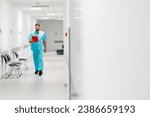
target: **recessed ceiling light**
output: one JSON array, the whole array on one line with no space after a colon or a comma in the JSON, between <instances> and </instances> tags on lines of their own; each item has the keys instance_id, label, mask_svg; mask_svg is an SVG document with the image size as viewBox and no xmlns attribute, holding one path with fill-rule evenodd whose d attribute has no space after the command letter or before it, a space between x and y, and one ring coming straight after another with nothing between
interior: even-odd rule
<instances>
[{"instance_id":1,"label":"recessed ceiling light","mask_svg":"<svg viewBox=\"0 0 150 117\"><path fill-rule=\"evenodd\" d=\"M33 10L42 10L42 8L38 7L33 7L29 9Z\"/></svg>"},{"instance_id":2,"label":"recessed ceiling light","mask_svg":"<svg viewBox=\"0 0 150 117\"><path fill-rule=\"evenodd\" d=\"M41 7L48 8L51 6L47 5L34 5L31 7L36 7L37 8Z\"/></svg>"},{"instance_id":3,"label":"recessed ceiling light","mask_svg":"<svg viewBox=\"0 0 150 117\"><path fill-rule=\"evenodd\" d=\"M48 16L55 16L57 14L53 13L47 13Z\"/></svg>"},{"instance_id":4,"label":"recessed ceiling light","mask_svg":"<svg viewBox=\"0 0 150 117\"><path fill-rule=\"evenodd\" d=\"M41 19L51 19L48 17L41 17Z\"/></svg>"}]
</instances>

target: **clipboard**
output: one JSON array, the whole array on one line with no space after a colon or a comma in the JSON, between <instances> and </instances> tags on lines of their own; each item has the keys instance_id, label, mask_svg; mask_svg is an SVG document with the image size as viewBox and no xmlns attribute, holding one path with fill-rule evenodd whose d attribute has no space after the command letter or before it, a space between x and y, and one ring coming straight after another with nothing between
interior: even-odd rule
<instances>
[{"instance_id":1,"label":"clipboard","mask_svg":"<svg viewBox=\"0 0 150 117\"><path fill-rule=\"evenodd\" d=\"M38 36L32 36L32 41L34 42L38 42Z\"/></svg>"}]
</instances>

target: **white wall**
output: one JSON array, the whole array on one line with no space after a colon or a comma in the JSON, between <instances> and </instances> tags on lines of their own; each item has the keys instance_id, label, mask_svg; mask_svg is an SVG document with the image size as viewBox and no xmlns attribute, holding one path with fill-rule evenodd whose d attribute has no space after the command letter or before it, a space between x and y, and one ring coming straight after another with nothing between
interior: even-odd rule
<instances>
[{"instance_id":1,"label":"white wall","mask_svg":"<svg viewBox=\"0 0 150 117\"><path fill-rule=\"evenodd\" d=\"M72 99L150 99L150 84L149 86L150 78L150 26L150 1L146 0L94 0L90 1L86 0L79 1L75 0L72 0L70 9L71 11L71 62L72 88L72 94L76 95L76 97L72 97ZM80 12L77 11L80 9Z\"/></svg>"},{"instance_id":2,"label":"white wall","mask_svg":"<svg viewBox=\"0 0 150 117\"><path fill-rule=\"evenodd\" d=\"M7 2L7 0L1 0L0 3L1 4L0 11L1 11L0 14L1 19L0 23L0 27L2 30L1 39L0 39L2 43L1 42L0 48L4 50L5 50L16 47L16 46L20 46L23 44L21 43L26 44L28 43L27 38L27 36L31 29L31 24L32 20L30 16L20 10L16 7L11 4L12 3Z\"/></svg>"},{"instance_id":3,"label":"white wall","mask_svg":"<svg viewBox=\"0 0 150 117\"><path fill-rule=\"evenodd\" d=\"M29 33L33 28L33 18L29 16L29 15L13 5L9 2L6 0L0 0L0 28L2 31L2 33L0 33L0 49L4 50L8 50L9 51L13 48L20 47L24 47L22 46L28 44L28 40L27 38ZM29 57L30 53L30 49L28 48L24 50L22 49L20 53L20 56L27 57L25 58Z\"/></svg>"},{"instance_id":4,"label":"white wall","mask_svg":"<svg viewBox=\"0 0 150 117\"><path fill-rule=\"evenodd\" d=\"M39 22L41 26L41 30L45 32L47 36L47 51L54 51L58 49L62 49L62 44L64 43L56 43L53 41L63 41L63 20L40 20L42 21L37 21Z\"/></svg>"}]
</instances>

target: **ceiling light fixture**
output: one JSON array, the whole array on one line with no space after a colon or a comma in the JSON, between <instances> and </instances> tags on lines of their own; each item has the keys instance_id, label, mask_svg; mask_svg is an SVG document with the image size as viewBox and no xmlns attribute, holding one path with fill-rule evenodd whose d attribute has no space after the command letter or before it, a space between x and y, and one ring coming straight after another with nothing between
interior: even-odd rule
<instances>
[{"instance_id":1,"label":"ceiling light fixture","mask_svg":"<svg viewBox=\"0 0 150 117\"><path fill-rule=\"evenodd\" d=\"M41 7L45 8L49 8L51 6L47 5L34 5L31 7L40 8L38 7L43 8Z\"/></svg>"},{"instance_id":2,"label":"ceiling light fixture","mask_svg":"<svg viewBox=\"0 0 150 117\"><path fill-rule=\"evenodd\" d=\"M34 10L42 10L42 8L38 7L32 7L29 9Z\"/></svg>"},{"instance_id":3,"label":"ceiling light fixture","mask_svg":"<svg viewBox=\"0 0 150 117\"><path fill-rule=\"evenodd\" d=\"M51 19L48 17L41 17L41 19Z\"/></svg>"},{"instance_id":4,"label":"ceiling light fixture","mask_svg":"<svg viewBox=\"0 0 150 117\"><path fill-rule=\"evenodd\" d=\"M55 16L57 14L53 13L48 13L45 15L51 16Z\"/></svg>"}]
</instances>

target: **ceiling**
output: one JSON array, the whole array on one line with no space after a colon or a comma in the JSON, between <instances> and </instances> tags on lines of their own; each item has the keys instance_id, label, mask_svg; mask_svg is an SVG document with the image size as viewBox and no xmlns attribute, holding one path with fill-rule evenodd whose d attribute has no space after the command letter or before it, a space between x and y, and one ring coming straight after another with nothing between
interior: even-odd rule
<instances>
[{"instance_id":1,"label":"ceiling","mask_svg":"<svg viewBox=\"0 0 150 117\"><path fill-rule=\"evenodd\" d=\"M66 0L8 0L11 2L16 6L20 8L24 11L31 15L32 16L36 19L54 19L59 20L63 19L64 15L64 1ZM32 9L34 5L35 7L36 5L36 9L34 6L34 9ZM38 9L37 7L38 5Z\"/></svg>"}]
</instances>

